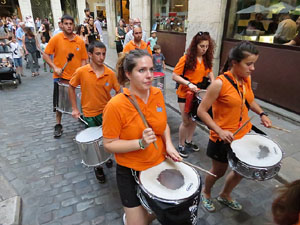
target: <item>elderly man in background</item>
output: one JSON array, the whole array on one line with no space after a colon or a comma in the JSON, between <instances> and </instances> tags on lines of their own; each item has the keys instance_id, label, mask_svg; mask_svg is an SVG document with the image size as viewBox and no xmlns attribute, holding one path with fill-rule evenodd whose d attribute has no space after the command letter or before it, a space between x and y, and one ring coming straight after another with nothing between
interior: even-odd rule
<instances>
[{"instance_id":1,"label":"elderly man in background","mask_svg":"<svg viewBox=\"0 0 300 225\"><path fill-rule=\"evenodd\" d=\"M124 42L123 47L125 47L127 43L134 39L133 32L133 28L132 30L128 31L125 37L125 38ZM133 26L136 25L140 25L141 27L141 22L139 18L135 18L134 20L133 18ZM145 42L147 42L147 36L145 31L143 29L142 32L142 40Z\"/></svg>"},{"instance_id":2,"label":"elderly man in background","mask_svg":"<svg viewBox=\"0 0 300 225\"><path fill-rule=\"evenodd\" d=\"M59 18L58 21L58 29L57 27L53 33L53 36L61 32L62 32L62 25L61 18Z\"/></svg>"}]
</instances>

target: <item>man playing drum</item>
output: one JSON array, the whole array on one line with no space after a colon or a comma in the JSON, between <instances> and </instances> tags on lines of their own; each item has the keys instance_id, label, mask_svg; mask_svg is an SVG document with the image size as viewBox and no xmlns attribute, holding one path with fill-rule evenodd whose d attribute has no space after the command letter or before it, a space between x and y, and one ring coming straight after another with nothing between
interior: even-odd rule
<instances>
[{"instance_id":1,"label":"man playing drum","mask_svg":"<svg viewBox=\"0 0 300 225\"><path fill-rule=\"evenodd\" d=\"M235 139L239 139L245 136L252 128L252 125L249 121L235 136L233 133L249 120L248 111L250 109L261 117L261 122L266 128L272 125L271 121L254 99L254 94L251 87L251 73L255 70L254 65L258 58L258 50L251 42L241 42L230 51L227 62L223 69L224 74L218 76L208 89L207 92L198 109L198 115L202 120L210 129L210 137L207 149L207 154L212 160L212 168L210 171L218 177L206 176L205 181L205 186L201 195L203 207L210 212L215 211L215 207L211 198L211 190L216 181L224 175L228 166L228 159L227 153L231 153L230 143ZM231 193L235 187L239 184L243 177L233 170L227 175L223 189L217 198L217 200L234 210L242 210L242 205L231 197ZM211 105L213 110L213 119L207 112Z\"/></svg>"},{"instance_id":2,"label":"man playing drum","mask_svg":"<svg viewBox=\"0 0 300 225\"><path fill-rule=\"evenodd\" d=\"M79 84L81 87L81 102L83 114L83 118L87 123L89 127L100 126L102 125L102 115L104 108L111 97L110 93L113 88L117 94L120 92L120 86L117 80L116 76L114 72L104 65L104 62L106 54L106 46L102 42L96 41L89 45L88 53L91 63L77 69L70 81L69 92L70 100L72 104L72 116L77 119L80 117L80 112L77 106L76 99L75 89ZM102 183L106 182L102 167L96 167L95 171L97 179Z\"/></svg>"},{"instance_id":3,"label":"man playing drum","mask_svg":"<svg viewBox=\"0 0 300 225\"><path fill-rule=\"evenodd\" d=\"M88 57L86 50L85 44L82 39L73 33L74 27L74 18L68 15L64 15L61 19L62 27L63 32L60 33L51 38L44 52L43 56L44 60L48 63L53 70L54 71L53 75L54 83L53 102L54 112L56 111L56 124L54 128L54 137L57 138L61 136L63 131L61 123L62 113L56 110L58 102L58 82L68 83L77 68L86 64ZM73 54L73 58L67 65L63 71L62 69L67 61L68 55ZM54 54L54 58L53 60L49 57Z\"/></svg>"}]
</instances>

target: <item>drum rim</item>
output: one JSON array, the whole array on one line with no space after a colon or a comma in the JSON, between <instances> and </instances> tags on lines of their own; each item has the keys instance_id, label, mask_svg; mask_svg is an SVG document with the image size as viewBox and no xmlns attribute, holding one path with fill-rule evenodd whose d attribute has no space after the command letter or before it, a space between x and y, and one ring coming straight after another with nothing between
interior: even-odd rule
<instances>
[{"instance_id":1,"label":"drum rim","mask_svg":"<svg viewBox=\"0 0 300 225\"><path fill-rule=\"evenodd\" d=\"M59 82L57 82L59 86L69 87L69 84L58 81ZM80 89L81 87L79 84L76 88Z\"/></svg>"},{"instance_id":2,"label":"drum rim","mask_svg":"<svg viewBox=\"0 0 300 225\"><path fill-rule=\"evenodd\" d=\"M140 176L141 178L141 172L144 172L142 171L141 171L138 178L139 182L139 187L153 199L158 200L165 203L172 203L179 204L184 201L190 199L190 197L196 193L195 191L192 195L191 195L188 197L174 200L174 199L172 200L159 197L154 194L150 193L149 192L144 186L141 182ZM195 168L188 166L196 173L198 182L198 187L197 191L201 186L201 177L197 170ZM200 191L201 193L201 190Z\"/></svg>"},{"instance_id":3,"label":"drum rim","mask_svg":"<svg viewBox=\"0 0 300 225\"><path fill-rule=\"evenodd\" d=\"M264 137L274 142L279 148L282 154L281 153L281 157L279 161L275 164L274 165L261 167L262 166L256 166L249 164L246 163L242 161L237 157L236 157L239 161L240 162L241 162L247 166L249 166L255 168L261 168L261 169L265 168L269 168L277 166L278 164L280 165L283 158L284 153L285 154L281 147L276 141L272 140L269 136L261 134L253 133L247 133L246 135L245 133L245 137L247 135L256 135ZM232 148L230 149L232 150L234 154L235 153ZM230 144L230 148L231 146L233 142ZM239 138L238 140L240 140Z\"/></svg>"},{"instance_id":4,"label":"drum rim","mask_svg":"<svg viewBox=\"0 0 300 225\"><path fill-rule=\"evenodd\" d=\"M77 136L81 133L87 129L91 128L93 127L89 127L85 129L80 131L80 132L77 133L74 139L75 142L81 144L88 144L95 143L95 142L100 140L104 137L103 136L99 137L100 138L95 139L92 141L85 142L81 142L77 140L76 139ZM97 126L100 127L101 127L102 130L102 126Z\"/></svg>"},{"instance_id":5,"label":"drum rim","mask_svg":"<svg viewBox=\"0 0 300 225\"><path fill-rule=\"evenodd\" d=\"M201 93L204 92L206 93L208 91L204 89L202 89L198 91L197 92L195 95L198 100L202 100L204 99L198 95ZM200 99L200 98L201 98L202 99Z\"/></svg>"}]
</instances>

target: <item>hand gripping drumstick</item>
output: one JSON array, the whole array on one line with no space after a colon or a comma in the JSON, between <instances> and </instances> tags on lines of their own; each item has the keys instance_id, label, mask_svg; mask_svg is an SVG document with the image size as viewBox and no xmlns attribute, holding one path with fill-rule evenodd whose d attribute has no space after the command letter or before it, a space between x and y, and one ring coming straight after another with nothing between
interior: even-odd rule
<instances>
[{"instance_id":1,"label":"hand gripping drumstick","mask_svg":"<svg viewBox=\"0 0 300 225\"><path fill-rule=\"evenodd\" d=\"M216 177L218 176L214 174L209 171L206 170L200 167L186 161L182 160L181 162L192 167L208 174L212 176Z\"/></svg>"},{"instance_id":2,"label":"hand gripping drumstick","mask_svg":"<svg viewBox=\"0 0 300 225\"><path fill-rule=\"evenodd\" d=\"M127 96L129 100L134 106L140 115L144 124L146 128L149 128L149 126L140 108L134 95L130 95L132 96L132 100L129 96ZM154 141L153 143L156 149L158 149L157 143Z\"/></svg>"},{"instance_id":3,"label":"hand gripping drumstick","mask_svg":"<svg viewBox=\"0 0 300 225\"><path fill-rule=\"evenodd\" d=\"M73 53L69 53L67 59L67 61L63 67L62 70L61 75L68 64L72 59L74 56L74 54Z\"/></svg>"}]
</instances>

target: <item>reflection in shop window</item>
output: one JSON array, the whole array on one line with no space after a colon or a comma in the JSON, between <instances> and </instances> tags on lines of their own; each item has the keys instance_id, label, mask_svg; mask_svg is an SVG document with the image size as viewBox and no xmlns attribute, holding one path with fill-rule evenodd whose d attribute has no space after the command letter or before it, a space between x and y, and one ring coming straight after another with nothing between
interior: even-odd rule
<instances>
[{"instance_id":1,"label":"reflection in shop window","mask_svg":"<svg viewBox=\"0 0 300 225\"><path fill-rule=\"evenodd\" d=\"M296 37L300 29L300 0L287 0L283 1L275 0L231 0L228 18L228 25L226 34L226 38L231 38L239 40L245 40L269 43L284 44L289 42Z\"/></svg>"},{"instance_id":2,"label":"reflection in shop window","mask_svg":"<svg viewBox=\"0 0 300 225\"><path fill-rule=\"evenodd\" d=\"M188 0L152 0L152 30L162 31L179 32L185 33L187 29L187 20L188 4Z\"/></svg>"}]
</instances>

